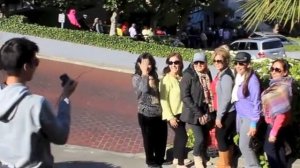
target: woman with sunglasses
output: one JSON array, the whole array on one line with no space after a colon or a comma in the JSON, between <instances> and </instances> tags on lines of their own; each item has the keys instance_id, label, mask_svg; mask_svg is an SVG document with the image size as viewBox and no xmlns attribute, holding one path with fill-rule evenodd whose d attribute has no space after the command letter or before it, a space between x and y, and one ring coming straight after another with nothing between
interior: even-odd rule
<instances>
[{"instance_id":1,"label":"woman with sunglasses","mask_svg":"<svg viewBox=\"0 0 300 168\"><path fill-rule=\"evenodd\" d=\"M183 104L180 98L180 88L179 83L182 77L182 73L183 65L182 56L178 53L172 53L167 57L166 62L167 66L163 69L163 77L160 82L160 100L162 107L163 112L162 113L162 119L167 120L170 126L175 134L174 141L173 146L174 144L173 151L174 159L173 164L178 164L176 168L187 168L184 164L184 160L186 157L185 152L185 148L187 140L187 135L185 127L185 123L180 120L180 116L182 112L182 108Z\"/></svg>"},{"instance_id":2,"label":"woman with sunglasses","mask_svg":"<svg viewBox=\"0 0 300 168\"><path fill-rule=\"evenodd\" d=\"M232 93L232 97L231 101L234 102L237 114L236 118L237 122L236 123L237 131L239 134L239 147L242 154L245 160L245 166L247 167L260 168L260 166L256 155L254 151L249 147L250 137L253 137L256 133L256 127L257 123L260 118L261 110L261 95L260 82L256 74L252 69L250 65L251 59L251 55L245 52L238 52L234 60L236 75L235 80L235 84Z\"/></svg>"},{"instance_id":3,"label":"woman with sunglasses","mask_svg":"<svg viewBox=\"0 0 300 168\"><path fill-rule=\"evenodd\" d=\"M162 120L162 111L159 99L159 93L158 86L159 82L158 75L156 71L156 63L154 58L151 54L147 53L142 53L137 59L135 66L135 72L132 79L134 89L137 95L138 103L138 119L142 134L143 138L144 147L146 158L146 163L149 168L161 168L164 161L165 150L166 146L167 136L167 122Z\"/></svg>"},{"instance_id":4,"label":"woman with sunglasses","mask_svg":"<svg viewBox=\"0 0 300 168\"><path fill-rule=\"evenodd\" d=\"M267 127L266 136L264 147L264 151L265 151L267 155L270 168L283 168L287 167L286 152L285 147L287 134L289 132L286 126L287 126L290 120L291 115L291 111L292 91L292 78L288 76L289 74L289 65L287 61L283 59L278 59L273 61L270 70L271 79L270 80L269 87L263 91L261 99L262 99L262 110L265 117L265 120L268 125Z\"/></svg>"},{"instance_id":5,"label":"woman with sunglasses","mask_svg":"<svg viewBox=\"0 0 300 168\"><path fill-rule=\"evenodd\" d=\"M193 61L188 68L184 71L182 79L180 83L181 94L181 98L183 102L183 111L180 117L181 121L188 123L192 129L195 137L195 139L193 151L195 167L200 168L206 167L206 165L209 159L206 154L208 137L209 137L208 123L211 115L208 113L212 112L212 94L210 91L211 75L209 70L207 66L207 61L206 57L204 53L194 53Z\"/></svg>"},{"instance_id":6,"label":"woman with sunglasses","mask_svg":"<svg viewBox=\"0 0 300 168\"><path fill-rule=\"evenodd\" d=\"M233 150L233 137L235 133L235 123L236 113L234 105L231 102L231 95L234 84L234 75L232 71L229 67L230 55L226 49L222 48L217 48L214 52L213 57L213 61L214 65L218 72L216 76L212 82L211 88L213 93L213 99L214 97L213 106L217 112L216 121L215 119L216 125L216 138L218 142L219 155L219 159L217 165L218 168L224 168L231 167L230 159L232 154L231 154L230 150Z\"/></svg>"}]
</instances>

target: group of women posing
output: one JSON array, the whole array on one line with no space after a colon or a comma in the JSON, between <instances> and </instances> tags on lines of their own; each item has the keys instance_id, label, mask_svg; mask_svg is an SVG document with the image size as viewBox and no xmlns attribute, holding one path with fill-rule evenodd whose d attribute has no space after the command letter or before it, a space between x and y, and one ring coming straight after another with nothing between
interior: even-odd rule
<instances>
[{"instance_id":1,"label":"group of women posing","mask_svg":"<svg viewBox=\"0 0 300 168\"><path fill-rule=\"evenodd\" d=\"M220 47L213 52L213 61L214 65L217 70L217 74L213 79L208 68L206 57L204 53L196 53L190 65L183 71L183 63L182 56L178 53L171 53L166 60L166 66L163 72L163 77L160 81L157 72L155 60L151 54L147 53L141 54L138 58L135 65L135 73L133 76L133 85L138 98L138 120L141 128L146 156L146 163L149 168L161 168L164 161L167 137L167 124L171 127L175 134L174 141L174 158L177 168L186 168L183 161L186 157L185 148L187 140L186 123L193 130L195 141L193 151L195 168L199 168L206 167L209 159L206 154L209 136L209 131L211 123L216 127L216 138L218 142L219 157L217 165L217 168L225 168L232 167L233 136L238 132L240 136L239 141L239 147L245 160L245 167L261 167L254 152L249 146L250 137L255 136L257 131L256 126L263 112L265 120L268 125L264 149L268 157L269 164L271 168L286 168L286 163L285 142L284 129L289 121L292 95L291 88L292 79L288 77L289 69L287 61L282 59L275 60L272 64L270 71L271 77L270 86L261 93L261 89L259 79L250 66L251 56L245 52L238 53L234 59L235 70L234 72L229 68L230 60L230 54L226 48Z\"/></svg>"}]
</instances>

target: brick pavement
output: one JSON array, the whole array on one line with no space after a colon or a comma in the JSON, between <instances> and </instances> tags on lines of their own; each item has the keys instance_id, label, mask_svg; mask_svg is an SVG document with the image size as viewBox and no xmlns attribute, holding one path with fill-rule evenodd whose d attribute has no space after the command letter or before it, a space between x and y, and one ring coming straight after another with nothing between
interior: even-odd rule
<instances>
[{"instance_id":1,"label":"brick pavement","mask_svg":"<svg viewBox=\"0 0 300 168\"><path fill-rule=\"evenodd\" d=\"M38 93L46 96L54 105L56 100L57 96L60 91L58 76L64 72L68 73L71 77L75 77L84 72L84 73L79 79L79 84L75 93L71 96L72 104L72 119L70 136L67 144L77 145L112 151L127 153L138 153L143 152L143 148L142 139L137 119L137 107L136 96L132 88L131 79L131 74L110 71L87 67L78 65L52 61L41 59L41 66L40 66L33 81L29 83L34 93Z\"/></svg>"}]
</instances>

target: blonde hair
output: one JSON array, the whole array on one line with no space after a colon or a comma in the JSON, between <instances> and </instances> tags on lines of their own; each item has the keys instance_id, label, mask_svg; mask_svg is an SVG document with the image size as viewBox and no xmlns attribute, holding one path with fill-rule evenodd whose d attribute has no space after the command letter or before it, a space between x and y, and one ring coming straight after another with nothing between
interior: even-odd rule
<instances>
[{"instance_id":1,"label":"blonde hair","mask_svg":"<svg viewBox=\"0 0 300 168\"><path fill-rule=\"evenodd\" d=\"M217 48L214 50L213 57L214 60L217 55L223 56L222 57L224 61L224 64L225 62L227 66L228 64L229 66L230 56L229 50L228 50L225 48L221 46Z\"/></svg>"},{"instance_id":2,"label":"blonde hair","mask_svg":"<svg viewBox=\"0 0 300 168\"><path fill-rule=\"evenodd\" d=\"M229 46L225 44L222 45L217 48L222 48L229 52L230 50Z\"/></svg>"}]
</instances>

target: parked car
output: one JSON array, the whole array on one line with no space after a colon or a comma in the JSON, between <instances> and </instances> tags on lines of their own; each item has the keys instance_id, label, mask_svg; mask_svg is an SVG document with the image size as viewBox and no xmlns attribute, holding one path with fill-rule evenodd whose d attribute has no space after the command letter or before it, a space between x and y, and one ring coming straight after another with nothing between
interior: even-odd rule
<instances>
[{"instance_id":1,"label":"parked car","mask_svg":"<svg viewBox=\"0 0 300 168\"><path fill-rule=\"evenodd\" d=\"M283 45L295 45L299 44L295 41L291 40L284 36L283 35L271 32L254 32L250 34L249 37L249 38L264 37L270 37L279 38L281 41Z\"/></svg>"},{"instance_id":2,"label":"parked car","mask_svg":"<svg viewBox=\"0 0 300 168\"><path fill-rule=\"evenodd\" d=\"M242 39L234 41L230 45L230 49L234 51L235 52L246 52L250 54L252 59L263 58L271 58L273 59L281 57L286 57L285 51L281 42L279 38L273 38L263 37L261 38Z\"/></svg>"}]
</instances>

